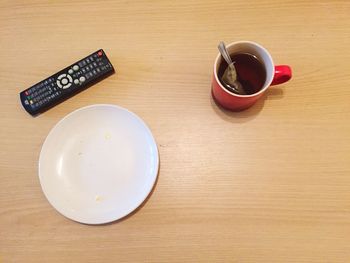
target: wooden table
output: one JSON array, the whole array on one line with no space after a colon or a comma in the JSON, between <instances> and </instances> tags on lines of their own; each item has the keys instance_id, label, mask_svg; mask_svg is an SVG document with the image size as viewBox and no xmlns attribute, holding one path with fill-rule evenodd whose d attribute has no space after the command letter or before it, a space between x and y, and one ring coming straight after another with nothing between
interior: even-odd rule
<instances>
[{"instance_id":1,"label":"wooden table","mask_svg":"<svg viewBox=\"0 0 350 263\"><path fill-rule=\"evenodd\" d=\"M0 148L0 262L327 262L350 262L350 3L346 1L225 1L136 1L2 1L0 8ZM48 132L63 117L77 108L96 103L116 104L135 112L149 125L158 143L161 164L157 185L145 205L130 217L108 225L90 226L77 223L63 217L48 203L40 187L38 176L38 161L40 149ZM270 89L264 98L248 110L236 114L223 110L214 103L210 94L212 69L219 39L228 42L240 40L253 40L263 45L271 52L276 64L290 64L295 75L290 82ZM104 48L117 70L116 74L41 115L32 119L19 104L19 92L99 48Z\"/></svg>"}]
</instances>

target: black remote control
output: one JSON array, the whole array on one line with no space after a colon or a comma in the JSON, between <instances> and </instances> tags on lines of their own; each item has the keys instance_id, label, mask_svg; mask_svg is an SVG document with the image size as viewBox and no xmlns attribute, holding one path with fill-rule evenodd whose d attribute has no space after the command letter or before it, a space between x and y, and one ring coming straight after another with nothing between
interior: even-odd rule
<instances>
[{"instance_id":1,"label":"black remote control","mask_svg":"<svg viewBox=\"0 0 350 263\"><path fill-rule=\"evenodd\" d=\"M101 49L92 54L62 70L46 79L21 92L20 95L21 102L26 111L33 116L43 112L83 90L106 77L114 73L114 69L103 50Z\"/></svg>"}]
</instances>

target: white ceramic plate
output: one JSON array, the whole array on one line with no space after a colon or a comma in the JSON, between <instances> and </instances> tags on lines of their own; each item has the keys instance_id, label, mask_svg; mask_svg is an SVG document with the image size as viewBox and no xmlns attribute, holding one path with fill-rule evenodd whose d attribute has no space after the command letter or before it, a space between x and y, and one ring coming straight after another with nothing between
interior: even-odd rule
<instances>
[{"instance_id":1,"label":"white ceramic plate","mask_svg":"<svg viewBox=\"0 0 350 263\"><path fill-rule=\"evenodd\" d=\"M76 110L65 117L51 130L42 147L39 162L39 175L41 186L46 197L53 207L66 217L79 222L89 224L98 224L107 223L122 218L137 208L146 198L152 189L157 177L159 164L158 149L150 130L140 118L131 112L118 106L101 104L89 106Z\"/></svg>"}]
</instances>

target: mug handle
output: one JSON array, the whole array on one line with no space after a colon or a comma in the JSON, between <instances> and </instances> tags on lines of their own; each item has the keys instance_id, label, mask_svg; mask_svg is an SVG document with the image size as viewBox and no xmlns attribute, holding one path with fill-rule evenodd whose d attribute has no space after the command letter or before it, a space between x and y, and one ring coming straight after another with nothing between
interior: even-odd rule
<instances>
[{"instance_id":1,"label":"mug handle","mask_svg":"<svg viewBox=\"0 0 350 263\"><path fill-rule=\"evenodd\" d=\"M277 65L279 66L275 66L275 72L273 80L271 84L272 85L282 84L282 83L286 82L291 79L292 75L292 71L290 67L287 65Z\"/></svg>"}]
</instances>

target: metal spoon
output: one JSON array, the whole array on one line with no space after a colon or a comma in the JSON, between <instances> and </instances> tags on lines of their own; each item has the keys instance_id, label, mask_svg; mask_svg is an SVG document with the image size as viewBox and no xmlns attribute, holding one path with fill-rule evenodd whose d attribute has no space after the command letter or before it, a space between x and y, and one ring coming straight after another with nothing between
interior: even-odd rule
<instances>
[{"instance_id":1,"label":"metal spoon","mask_svg":"<svg viewBox=\"0 0 350 263\"><path fill-rule=\"evenodd\" d=\"M221 41L218 46L218 48L223 58L224 58L228 65L222 77L222 80L225 87L230 91L237 94L242 95L246 95L246 93L242 85L237 79L237 73L234 64L231 59L230 55L229 55L224 43L224 42Z\"/></svg>"}]
</instances>

